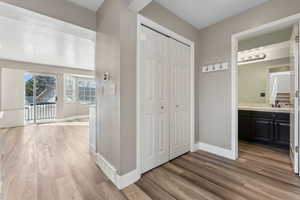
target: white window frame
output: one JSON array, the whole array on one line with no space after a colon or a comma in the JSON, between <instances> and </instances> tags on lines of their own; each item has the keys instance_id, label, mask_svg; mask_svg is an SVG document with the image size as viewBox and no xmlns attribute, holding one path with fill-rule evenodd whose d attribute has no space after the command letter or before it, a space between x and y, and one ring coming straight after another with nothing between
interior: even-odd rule
<instances>
[{"instance_id":1,"label":"white window frame","mask_svg":"<svg viewBox=\"0 0 300 200\"><path fill-rule=\"evenodd\" d=\"M89 101L81 100L80 97L80 91L79 82L82 81L93 81L95 80L80 78L78 78L77 81L77 85L78 93L77 98L79 103L82 104L95 104L96 102L96 87L95 90L95 101Z\"/></svg>"},{"instance_id":2,"label":"white window frame","mask_svg":"<svg viewBox=\"0 0 300 200\"><path fill-rule=\"evenodd\" d=\"M64 101L67 103L75 103L76 101L76 78L72 76L66 75L64 78ZM72 81L72 99L69 98L67 93L68 87L68 83L69 85L68 81Z\"/></svg>"}]
</instances>

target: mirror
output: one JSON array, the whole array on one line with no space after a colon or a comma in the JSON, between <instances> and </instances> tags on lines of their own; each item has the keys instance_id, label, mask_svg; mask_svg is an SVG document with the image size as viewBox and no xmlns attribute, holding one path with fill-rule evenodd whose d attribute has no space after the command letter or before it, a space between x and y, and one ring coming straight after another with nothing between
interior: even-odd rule
<instances>
[{"instance_id":1,"label":"mirror","mask_svg":"<svg viewBox=\"0 0 300 200\"><path fill-rule=\"evenodd\" d=\"M239 80L238 78L239 86L239 104L243 105L245 104L258 105L272 105L279 104L282 106L286 106L290 105L290 76L291 78L290 67L286 64L277 64L273 65L273 63L257 63L255 64L239 66Z\"/></svg>"},{"instance_id":2,"label":"mirror","mask_svg":"<svg viewBox=\"0 0 300 200\"><path fill-rule=\"evenodd\" d=\"M291 88L290 87L291 73L290 71L286 71L272 72L272 70L270 70L269 77L269 104L273 105L278 104L285 105L289 105L290 103L290 92Z\"/></svg>"}]
</instances>

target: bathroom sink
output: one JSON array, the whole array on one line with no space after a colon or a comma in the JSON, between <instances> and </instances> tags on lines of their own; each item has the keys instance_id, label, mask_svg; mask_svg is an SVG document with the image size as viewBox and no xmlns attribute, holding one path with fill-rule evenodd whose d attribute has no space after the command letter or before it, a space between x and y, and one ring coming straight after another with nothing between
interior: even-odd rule
<instances>
[{"instance_id":1,"label":"bathroom sink","mask_svg":"<svg viewBox=\"0 0 300 200\"><path fill-rule=\"evenodd\" d=\"M254 104L252 105L240 105L238 106L239 110L246 110L255 111L272 112L280 112L287 113L291 112L291 108L289 107L272 107L271 105L265 104Z\"/></svg>"}]
</instances>

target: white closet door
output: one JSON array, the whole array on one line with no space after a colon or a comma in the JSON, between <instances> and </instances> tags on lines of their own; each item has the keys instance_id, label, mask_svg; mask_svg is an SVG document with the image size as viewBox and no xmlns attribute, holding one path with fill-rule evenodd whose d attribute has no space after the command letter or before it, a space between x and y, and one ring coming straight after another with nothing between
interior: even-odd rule
<instances>
[{"instance_id":1,"label":"white closet door","mask_svg":"<svg viewBox=\"0 0 300 200\"><path fill-rule=\"evenodd\" d=\"M140 67L141 65L140 74L140 91L141 97L140 101L141 103L140 107L141 111L141 125L142 159L142 172L145 172L162 164L169 161L170 152L169 151L169 102L169 66L167 61L168 39L164 36L145 27L142 26L140 36Z\"/></svg>"},{"instance_id":2,"label":"white closet door","mask_svg":"<svg viewBox=\"0 0 300 200\"><path fill-rule=\"evenodd\" d=\"M190 84L191 48L175 40L169 39L169 53L171 69L171 98L170 106L171 104L170 115L170 159L173 159L189 151L190 149L190 93L191 89Z\"/></svg>"}]
</instances>

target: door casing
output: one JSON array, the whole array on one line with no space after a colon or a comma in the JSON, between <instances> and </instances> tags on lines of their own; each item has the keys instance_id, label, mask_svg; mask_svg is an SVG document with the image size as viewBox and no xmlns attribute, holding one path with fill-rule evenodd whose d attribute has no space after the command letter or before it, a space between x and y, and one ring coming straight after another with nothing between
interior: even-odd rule
<instances>
[{"instance_id":1,"label":"door casing","mask_svg":"<svg viewBox=\"0 0 300 200\"><path fill-rule=\"evenodd\" d=\"M140 92L141 80L140 76L141 72L140 51L140 31L142 24L147 26L162 33L170 36L178 41L189 45L191 49L191 53L190 80L190 90L191 88L190 97L190 151L192 152L196 150L195 145L195 66L194 61L195 45L193 41L189 40L182 36L144 17L138 14L137 27L137 71L136 76L137 81L136 88L137 93L136 98L137 104L136 111L137 119L136 123L137 127L136 126L137 132L136 147L137 173L142 174L142 149L141 144L142 144L141 140L143 136L141 129L141 117L142 115L140 105L141 101L140 96L141 96Z\"/></svg>"},{"instance_id":2,"label":"door casing","mask_svg":"<svg viewBox=\"0 0 300 200\"><path fill-rule=\"evenodd\" d=\"M285 27L289 27L295 24L300 22L300 13L295 15L294 15L259 26L239 33L233 34L231 37L231 89L232 93L231 102L231 145L230 153L233 155L233 159L238 159L238 62L237 64L238 56L238 44L239 40L257 36L257 35L264 34L285 28ZM299 136L299 131L298 134L298 140L300 139Z\"/></svg>"}]
</instances>

